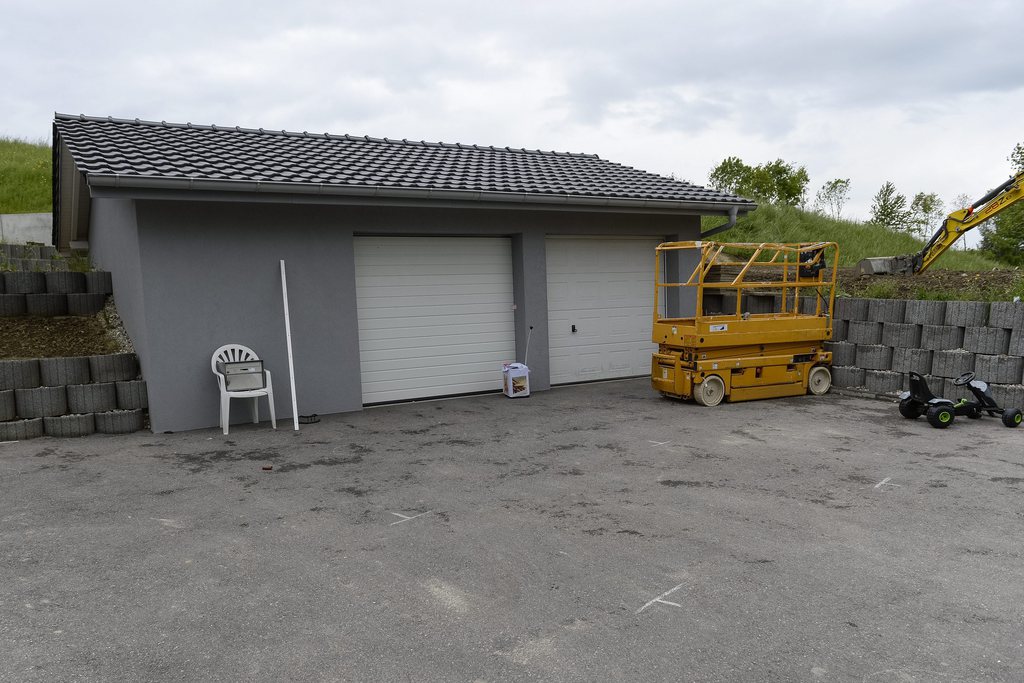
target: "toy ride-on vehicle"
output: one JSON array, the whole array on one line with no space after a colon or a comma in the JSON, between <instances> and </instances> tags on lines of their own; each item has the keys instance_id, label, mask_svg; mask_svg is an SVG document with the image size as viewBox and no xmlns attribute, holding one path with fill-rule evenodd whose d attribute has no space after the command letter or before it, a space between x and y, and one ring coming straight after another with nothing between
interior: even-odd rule
<instances>
[{"instance_id":1,"label":"toy ride-on vehicle","mask_svg":"<svg viewBox=\"0 0 1024 683\"><path fill-rule=\"evenodd\" d=\"M910 389L900 394L899 412L906 418L914 419L924 414L930 425L936 428L947 428L954 420L955 416L966 416L973 419L981 418L985 413L992 417L999 416L1006 427L1018 427L1022 421L1022 411L1016 408L1001 408L991 396L988 383L976 379L973 372L966 372L953 381L955 386L967 386L976 400L962 398L957 402L934 395L929 388L927 382L923 376L915 372L908 372Z\"/></svg>"}]
</instances>

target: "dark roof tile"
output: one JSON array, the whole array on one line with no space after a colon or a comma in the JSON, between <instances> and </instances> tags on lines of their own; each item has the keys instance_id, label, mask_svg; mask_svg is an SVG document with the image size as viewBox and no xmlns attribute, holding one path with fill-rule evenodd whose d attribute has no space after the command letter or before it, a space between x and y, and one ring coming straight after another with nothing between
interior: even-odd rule
<instances>
[{"instance_id":1,"label":"dark roof tile","mask_svg":"<svg viewBox=\"0 0 1024 683\"><path fill-rule=\"evenodd\" d=\"M63 115L57 114L54 123L56 135L66 144L79 170L87 175L114 175L156 178L218 179L371 188L384 187L473 191L534 195L641 200L659 200L754 208L753 201L606 161L594 155L448 143L401 140L228 127Z\"/></svg>"}]
</instances>

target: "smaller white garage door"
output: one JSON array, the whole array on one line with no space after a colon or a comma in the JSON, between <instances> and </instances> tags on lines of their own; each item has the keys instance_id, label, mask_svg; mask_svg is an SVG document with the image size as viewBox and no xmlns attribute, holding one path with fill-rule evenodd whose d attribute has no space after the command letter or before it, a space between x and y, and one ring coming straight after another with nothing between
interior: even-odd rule
<instances>
[{"instance_id":1,"label":"smaller white garage door","mask_svg":"<svg viewBox=\"0 0 1024 683\"><path fill-rule=\"evenodd\" d=\"M359 237L355 239L355 263L363 403L375 403L501 389L501 363L515 360L511 244L508 238L455 238Z\"/></svg>"},{"instance_id":2,"label":"smaller white garage door","mask_svg":"<svg viewBox=\"0 0 1024 683\"><path fill-rule=\"evenodd\" d=\"M553 384L646 375L650 372L651 354L657 347L651 341L655 248L661 241L657 239L549 238L547 242L547 287L549 314L549 339L551 380Z\"/></svg>"}]
</instances>

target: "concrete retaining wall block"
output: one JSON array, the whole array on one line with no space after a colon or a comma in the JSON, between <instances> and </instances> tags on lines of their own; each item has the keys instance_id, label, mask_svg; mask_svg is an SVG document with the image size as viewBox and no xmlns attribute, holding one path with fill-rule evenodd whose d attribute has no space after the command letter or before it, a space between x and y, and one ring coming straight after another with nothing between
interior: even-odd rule
<instances>
[{"instance_id":1,"label":"concrete retaining wall block","mask_svg":"<svg viewBox=\"0 0 1024 683\"><path fill-rule=\"evenodd\" d=\"M1016 408L1024 410L1024 384L1005 384L1003 385L990 385L990 392L993 398L1000 407L1007 408Z\"/></svg>"},{"instance_id":2,"label":"concrete retaining wall block","mask_svg":"<svg viewBox=\"0 0 1024 683\"><path fill-rule=\"evenodd\" d=\"M850 321L857 320L866 320L868 316L869 299L839 297L835 301L834 316L838 319Z\"/></svg>"},{"instance_id":3,"label":"concrete retaining wall block","mask_svg":"<svg viewBox=\"0 0 1024 683\"><path fill-rule=\"evenodd\" d=\"M15 389L17 415L22 418L31 418L62 415L68 412L67 408L66 391L64 386L56 387L40 387L32 389Z\"/></svg>"},{"instance_id":4,"label":"concrete retaining wall block","mask_svg":"<svg viewBox=\"0 0 1024 683\"><path fill-rule=\"evenodd\" d=\"M86 285L85 274L78 272L57 271L44 273L47 293L56 294L83 293L86 291Z\"/></svg>"},{"instance_id":5,"label":"concrete retaining wall block","mask_svg":"<svg viewBox=\"0 0 1024 683\"><path fill-rule=\"evenodd\" d=\"M46 286L44 274L40 272L33 272L16 271L3 273L5 284L5 292L9 294L40 294L46 292Z\"/></svg>"},{"instance_id":6,"label":"concrete retaining wall block","mask_svg":"<svg viewBox=\"0 0 1024 683\"><path fill-rule=\"evenodd\" d=\"M878 394L895 394L903 389L904 375L901 373L884 370L865 370L865 386L870 392Z\"/></svg>"},{"instance_id":7,"label":"concrete retaining wall block","mask_svg":"<svg viewBox=\"0 0 1024 683\"><path fill-rule=\"evenodd\" d=\"M914 324L943 325L945 318L946 301L933 301L907 300L904 316L904 322L910 324Z\"/></svg>"},{"instance_id":8,"label":"concrete retaining wall block","mask_svg":"<svg viewBox=\"0 0 1024 683\"><path fill-rule=\"evenodd\" d=\"M926 349L935 350L942 350L959 349L963 343L964 333L964 329L960 327L941 325L922 325L921 347Z\"/></svg>"},{"instance_id":9,"label":"concrete retaining wall block","mask_svg":"<svg viewBox=\"0 0 1024 683\"><path fill-rule=\"evenodd\" d=\"M959 301L947 301L946 306L944 324L953 326L966 327L979 327L984 326L988 318L989 302Z\"/></svg>"},{"instance_id":10,"label":"concrete retaining wall block","mask_svg":"<svg viewBox=\"0 0 1024 683\"><path fill-rule=\"evenodd\" d=\"M964 336L963 349L977 353L995 355L1007 353L1009 345L1010 331L1002 328L984 327L966 327Z\"/></svg>"},{"instance_id":11,"label":"concrete retaining wall block","mask_svg":"<svg viewBox=\"0 0 1024 683\"><path fill-rule=\"evenodd\" d=\"M68 358L45 358L39 359L41 385L51 387L72 384L86 384L90 382L90 371L89 362L86 357L70 357Z\"/></svg>"},{"instance_id":12,"label":"concrete retaining wall block","mask_svg":"<svg viewBox=\"0 0 1024 683\"><path fill-rule=\"evenodd\" d=\"M881 337L881 332L882 324L878 322L854 320L849 322L847 333L847 341L857 344L879 344Z\"/></svg>"},{"instance_id":13,"label":"concrete retaining wall block","mask_svg":"<svg viewBox=\"0 0 1024 683\"><path fill-rule=\"evenodd\" d=\"M20 245L20 258L25 259L40 259L41 257L40 245L30 244Z\"/></svg>"},{"instance_id":14,"label":"concrete retaining wall block","mask_svg":"<svg viewBox=\"0 0 1024 683\"><path fill-rule=\"evenodd\" d=\"M831 371L834 385L838 387L860 387L864 386L865 376L865 369L854 367L832 366Z\"/></svg>"},{"instance_id":15,"label":"concrete retaining wall block","mask_svg":"<svg viewBox=\"0 0 1024 683\"><path fill-rule=\"evenodd\" d=\"M26 419L7 422L0 422L0 441L18 441L41 437L44 433L43 418L35 418L33 419Z\"/></svg>"},{"instance_id":16,"label":"concrete retaining wall block","mask_svg":"<svg viewBox=\"0 0 1024 683\"><path fill-rule=\"evenodd\" d=\"M841 341L839 342L826 342L825 346L827 350L832 351L832 364L840 366L850 366L855 365L856 359L856 344Z\"/></svg>"},{"instance_id":17,"label":"concrete retaining wall block","mask_svg":"<svg viewBox=\"0 0 1024 683\"><path fill-rule=\"evenodd\" d=\"M761 293L751 292L743 296L741 312L749 312L755 314L773 313L777 310L775 307L775 295L768 293Z\"/></svg>"},{"instance_id":18,"label":"concrete retaining wall block","mask_svg":"<svg viewBox=\"0 0 1024 683\"><path fill-rule=\"evenodd\" d=\"M101 311L105 304L107 295L99 293L75 293L67 295L67 306L69 315L78 316L91 316L95 315Z\"/></svg>"},{"instance_id":19,"label":"concrete retaining wall block","mask_svg":"<svg viewBox=\"0 0 1024 683\"><path fill-rule=\"evenodd\" d=\"M117 408L121 409L144 409L148 408L148 397L146 383L143 379L130 381L116 382L115 385Z\"/></svg>"},{"instance_id":20,"label":"concrete retaining wall block","mask_svg":"<svg viewBox=\"0 0 1024 683\"><path fill-rule=\"evenodd\" d=\"M31 316L60 316L67 315L67 295L63 294L26 294L26 304L27 314Z\"/></svg>"},{"instance_id":21,"label":"concrete retaining wall block","mask_svg":"<svg viewBox=\"0 0 1024 683\"><path fill-rule=\"evenodd\" d=\"M1016 330L1024 329L1024 302L992 302L989 312L988 326Z\"/></svg>"},{"instance_id":22,"label":"concrete retaining wall block","mask_svg":"<svg viewBox=\"0 0 1024 683\"><path fill-rule=\"evenodd\" d=\"M722 291L706 290L703 299L703 311L705 315L726 314L735 315L736 311L736 291Z\"/></svg>"},{"instance_id":23,"label":"concrete retaining wall block","mask_svg":"<svg viewBox=\"0 0 1024 683\"><path fill-rule=\"evenodd\" d=\"M906 304L906 300L896 299L870 299L867 319L878 322L900 323L904 322L904 317Z\"/></svg>"},{"instance_id":24,"label":"concrete retaining wall block","mask_svg":"<svg viewBox=\"0 0 1024 683\"><path fill-rule=\"evenodd\" d=\"M905 373L913 371L923 375L927 375L931 372L932 360L932 351L924 349L908 348L894 348L891 363L891 368L893 371Z\"/></svg>"},{"instance_id":25,"label":"concrete retaining wall block","mask_svg":"<svg viewBox=\"0 0 1024 683\"><path fill-rule=\"evenodd\" d=\"M967 386L956 386L953 379L945 378L936 383L941 392L936 395L956 401L962 398L967 398L974 401L974 396Z\"/></svg>"},{"instance_id":26,"label":"concrete retaining wall block","mask_svg":"<svg viewBox=\"0 0 1024 683\"><path fill-rule=\"evenodd\" d=\"M40 387L41 379L39 361L35 359L20 359L16 360L0 360L0 390L31 388Z\"/></svg>"},{"instance_id":27,"label":"concrete retaining wall block","mask_svg":"<svg viewBox=\"0 0 1024 683\"><path fill-rule=\"evenodd\" d=\"M105 434L123 434L138 431L143 428L143 410L121 410L95 414L96 431Z\"/></svg>"},{"instance_id":28,"label":"concrete retaining wall block","mask_svg":"<svg viewBox=\"0 0 1024 683\"><path fill-rule=\"evenodd\" d=\"M1018 356L977 354L975 358L974 370L978 379L982 380L991 384L1016 384L1021 382L1024 375L1024 359Z\"/></svg>"},{"instance_id":29,"label":"concrete retaining wall block","mask_svg":"<svg viewBox=\"0 0 1024 683\"><path fill-rule=\"evenodd\" d=\"M25 315L27 314L26 294L6 294L0 294L0 317L13 317Z\"/></svg>"},{"instance_id":30,"label":"concrete retaining wall block","mask_svg":"<svg viewBox=\"0 0 1024 683\"><path fill-rule=\"evenodd\" d=\"M100 293L108 295L113 293L111 273L106 271L93 271L84 273L86 280L86 293Z\"/></svg>"},{"instance_id":31,"label":"concrete retaining wall block","mask_svg":"<svg viewBox=\"0 0 1024 683\"><path fill-rule=\"evenodd\" d=\"M942 378L956 378L963 374L974 370L975 355L967 351L956 349L958 350L936 350L933 355L931 374Z\"/></svg>"},{"instance_id":32,"label":"concrete retaining wall block","mask_svg":"<svg viewBox=\"0 0 1024 683\"><path fill-rule=\"evenodd\" d=\"M895 347L906 348L916 348L920 346L921 334L921 326L916 324L892 323L886 323L882 324L881 344Z\"/></svg>"},{"instance_id":33,"label":"concrete retaining wall block","mask_svg":"<svg viewBox=\"0 0 1024 683\"><path fill-rule=\"evenodd\" d=\"M95 413L111 411L117 409L116 391L114 383L97 383L95 384L80 384L67 386L67 398L69 411L73 413Z\"/></svg>"},{"instance_id":34,"label":"concrete retaining wall block","mask_svg":"<svg viewBox=\"0 0 1024 683\"><path fill-rule=\"evenodd\" d=\"M16 418L16 404L15 402L14 389L0 391L0 422L12 420Z\"/></svg>"},{"instance_id":35,"label":"concrete retaining wall block","mask_svg":"<svg viewBox=\"0 0 1024 683\"><path fill-rule=\"evenodd\" d=\"M1008 355L1013 355L1024 356L1024 329L1012 330L1008 351Z\"/></svg>"},{"instance_id":36,"label":"concrete retaining wall block","mask_svg":"<svg viewBox=\"0 0 1024 683\"><path fill-rule=\"evenodd\" d=\"M135 354L127 353L107 355L93 356L88 357L93 382L110 382L131 380L137 378L139 371L138 360Z\"/></svg>"},{"instance_id":37,"label":"concrete retaining wall block","mask_svg":"<svg viewBox=\"0 0 1024 683\"><path fill-rule=\"evenodd\" d=\"M44 431L49 436L59 438L74 438L89 435L95 433L95 422L93 414L76 414L48 417L43 417Z\"/></svg>"},{"instance_id":38,"label":"concrete retaining wall block","mask_svg":"<svg viewBox=\"0 0 1024 683\"><path fill-rule=\"evenodd\" d=\"M848 320L832 319L832 340L837 341L844 341L847 339L848 329Z\"/></svg>"},{"instance_id":39,"label":"concrete retaining wall block","mask_svg":"<svg viewBox=\"0 0 1024 683\"><path fill-rule=\"evenodd\" d=\"M877 345L858 344L856 354L856 366L864 369L881 370L890 370L891 364L893 349L887 346Z\"/></svg>"}]
</instances>

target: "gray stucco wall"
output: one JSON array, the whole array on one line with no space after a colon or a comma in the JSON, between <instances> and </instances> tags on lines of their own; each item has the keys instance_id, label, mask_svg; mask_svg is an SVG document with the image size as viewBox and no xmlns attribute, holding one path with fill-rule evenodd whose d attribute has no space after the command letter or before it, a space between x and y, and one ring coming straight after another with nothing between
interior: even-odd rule
<instances>
[{"instance_id":1,"label":"gray stucco wall","mask_svg":"<svg viewBox=\"0 0 1024 683\"><path fill-rule=\"evenodd\" d=\"M111 272L116 306L139 357L144 377L151 357L148 346L148 329L145 323L144 293L142 279L142 269L134 201L126 199L110 199L91 205L91 224L104 226L90 236L90 258L94 267Z\"/></svg>"},{"instance_id":2,"label":"gray stucco wall","mask_svg":"<svg viewBox=\"0 0 1024 683\"><path fill-rule=\"evenodd\" d=\"M353 249L354 235L390 235L509 236L512 242L517 359L523 360L529 328L533 326L529 352L532 391L549 388L545 237L549 235L640 235L676 239L695 239L699 230L699 217L517 210L472 210L260 203L235 203L131 199L136 211L126 211L121 199L94 198L91 240L96 264L115 273L115 296L129 332L135 338L149 390L152 427L156 433L214 426L218 423L218 393L209 366L211 352L222 343L237 342L253 347L273 373L279 428L289 428L290 404L279 261L286 260L299 412L326 414L362 409ZM232 408L233 421L245 421L247 414L240 400Z\"/></svg>"}]
</instances>

